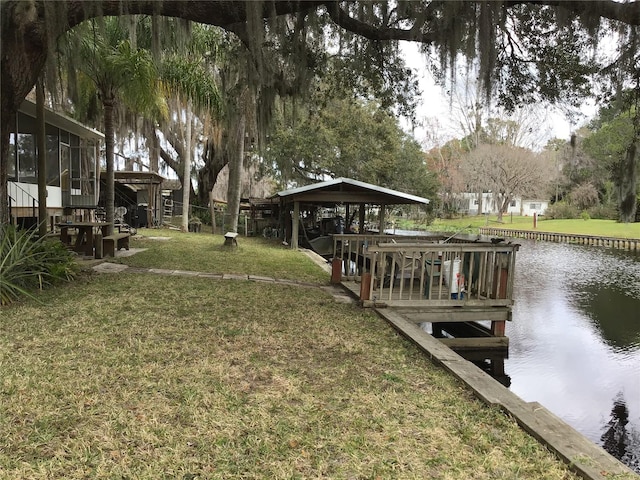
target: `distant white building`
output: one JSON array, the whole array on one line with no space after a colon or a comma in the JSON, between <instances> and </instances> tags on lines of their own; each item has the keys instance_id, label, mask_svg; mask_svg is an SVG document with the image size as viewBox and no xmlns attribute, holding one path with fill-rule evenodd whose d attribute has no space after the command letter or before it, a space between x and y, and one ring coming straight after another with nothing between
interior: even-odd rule
<instances>
[{"instance_id":1,"label":"distant white building","mask_svg":"<svg viewBox=\"0 0 640 480\"><path fill-rule=\"evenodd\" d=\"M510 202L506 213L511 214L527 216L531 216L535 213L538 215L544 215L549 205L548 200L536 199L530 199L517 197ZM471 215L477 215L479 208L479 201L477 193L472 193L466 192L457 194L457 203L461 212ZM482 214L498 215L498 200L492 192L482 193Z\"/></svg>"}]
</instances>

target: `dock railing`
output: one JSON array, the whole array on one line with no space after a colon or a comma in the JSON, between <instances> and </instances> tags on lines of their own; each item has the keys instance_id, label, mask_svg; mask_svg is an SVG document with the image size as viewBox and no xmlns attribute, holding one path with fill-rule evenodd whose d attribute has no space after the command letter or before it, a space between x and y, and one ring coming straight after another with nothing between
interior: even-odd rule
<instances>
[{"instance_id":1,"label":"dock railing","mask_svg":"<svg viewBox=\"0 0 640 480\"><path fill-rule=\"evenodd\" d=\"M513 287L516 255L519 245L513 244L449 243L445 244L420 242L414 243L382 243L366 246L365 258L369 257L370 275L368 298L363 299L378 305L401 307L463 307L480 308L511 307L513 303Z\"/></svg>"},{"instance_id":2,"label":"dock railing","mask_svg":"<svg viewBox=\"0 0 640 480\"><path fill-rule=\"evenodd\" d=\"M417 236L409 236L393 235L373 233L366 233L362 234L333 234L333 258L341 258L343 263L342 272L342 279L350 281L359 281L363 271L370 271L371 265L371 255L366 252L367 248L381 243L396 242L419 242L436 243L439 241L443 241L447 238L441 234L428 234Z\"/></svg>"}]
</instances>

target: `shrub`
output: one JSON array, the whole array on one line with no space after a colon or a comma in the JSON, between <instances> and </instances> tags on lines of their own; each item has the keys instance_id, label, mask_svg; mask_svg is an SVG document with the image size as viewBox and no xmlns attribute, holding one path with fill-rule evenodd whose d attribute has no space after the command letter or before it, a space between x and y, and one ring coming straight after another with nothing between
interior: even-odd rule
<instances>
[{"instance_id":1,"label":"shrub","mask_svg":"<svg viewBox=\"0 0 640 480\"><path fill-rule=\"evenodd\" d=\"M618 212L615 206L609 205L597 205L590 208L588 212L591 218L595 219L614 220L618 220L619 216Z\"/></svg>"},{"instance_id":2,"label":"shrub","mask_svg":"<svg viewBox=\"0 0 640 480\"><path fill-rule=\"evenodd\" d=\"M579 218L579 211L573 206L564 202L558 202L548 207L545 212L545 216L552 219L575 219Z\"/></svg>"},{"instance_id":3,"label":"shrub","mask_svg":"<svg viewBox=\"0 0 640 480\"><path fill-rule=\"evenodd\" d=\"M584 220L586 221L591 219L589 213L585 210L581 212L580 217Z\"/></svg>"},{"instance_id":4,"label":"shrub","mask_svg":"<svg viewBox=\"0 0 640 480\"><path fill-rule=\"evenodd\" d=\"M598 190L590 183L583 183L572 190L570 194L571 204L574 205L581 210L585 210L598 204L599 200Z\"/></svg>"},{"instance_id":5,"label":"shrub","mask_svg":"<svg viewBox=\"0 0 640 480\"><path fill-rule=\"evenodd\" d=\"M78 271L73 259L73 255L58 241L45 238L37 238L37 230L18 230L9 225L0 225L0 305L6 305L23 295L33 298L31 292L55 283L72 279Z\"/></svg>"}]
</instances>

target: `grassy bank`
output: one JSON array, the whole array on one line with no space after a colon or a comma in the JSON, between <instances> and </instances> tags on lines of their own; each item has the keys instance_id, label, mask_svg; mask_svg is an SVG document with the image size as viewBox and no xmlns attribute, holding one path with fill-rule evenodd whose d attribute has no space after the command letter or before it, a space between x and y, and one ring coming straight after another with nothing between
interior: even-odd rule
<instances>
[{"instance_id":1,"label":"grassy bank","mask_svg":"<svg viewBox=\"0 0 640 480\"><path fill-rule=\"evenodd\" d=\"M548 219L544 217L538 217L537 226L534 230L533 217L515 216L504 215L502 222L498 222L496 216L471 216L453 219L436 219L427 229L433 231L472 233L477 233L479 227L490 227L523 230L533 230L558 233L576 234L622 238L640 238L640 223L631 223L625 224L610 220L591 219L587 220L579 219ZM413 225L409 223L398 223L397 228L403 228L412 229Z\"/></svg>"},{"instance_id":2,"label":"grassy bank","mask_svg":"<svg viewBox=\"0 0 640 480\"><path fill-rule=\"evenodd\" d=\"M0 406L0 479L85 478L134 478L138 479L319 478L556 479L575 478L566 467L504 414L477 401L464 386L435 366L377 316L354 305L337 303L319 287L135 273L83 275L79 281L39 294L42 305L24 301L3 309L0 325ZM237 251L221 250L222 236L143 231L142 235L173 236L172 240L133 239L132 247L146 246L150 250L119 260L132 266L257 274L327 283L327 275L302 254L256 239L241 239ZM287 265L287 271L269 272Z\"/></svg>"}]
</instances>

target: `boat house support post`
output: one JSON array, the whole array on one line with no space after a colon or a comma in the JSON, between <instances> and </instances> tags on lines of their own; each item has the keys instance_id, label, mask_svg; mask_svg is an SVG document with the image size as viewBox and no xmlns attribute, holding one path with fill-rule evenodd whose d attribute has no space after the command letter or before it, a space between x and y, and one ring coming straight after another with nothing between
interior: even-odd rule
<instances>
[{"instance_id":1,"label":"boat house support post","mask_svg":"<svg viewBox=\"0 0 640 480\"><path fill-rule=\"evenodd\" d=\"M351 232L350 211L350 204L346 202L345 207L345 232L343 233L349 233Z\"/></svg>"},{"instance_id":2,"label":"boat house support post","mask_svg":"<svg viewBox=\"0 0 640 480\"><path fill-rule=\"evenodd\" d=\"M358 220L359 224L359 228L358 233L362 234L365 233L365 210L366 206L364 203L360 203L359 206L359 218Z\"/></svg>"},{"instance_id":3,"label":"boat house support post","mask_svg":"<svg viewBox=\"0 0 640 480\"><path fill-rule=\"evenodd\" d=\"M379 218L380 223L379 226L379 232L381 235L384 234L385 224L386 209L386 205L381 203L380 207Z\"/></svg>"},{"instance_id":4,"label":"boat house support post","mask_svg":"<svg viewBox=\"0 0 640 480\"><path fill-rule=\"evenodd\" d=\"M299 244L299 235L300 213L300 205L299 201L294 201L294 206L292 226L291 249L297 249Z\"/></svg>"}]
</instances>

